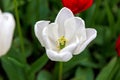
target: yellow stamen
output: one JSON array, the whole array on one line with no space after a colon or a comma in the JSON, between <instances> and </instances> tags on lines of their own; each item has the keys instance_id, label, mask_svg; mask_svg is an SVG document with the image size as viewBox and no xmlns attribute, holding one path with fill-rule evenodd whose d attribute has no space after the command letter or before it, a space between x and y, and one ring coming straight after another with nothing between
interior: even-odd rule
<instances>
[{"instance_id":1,"label":"yellow stamen","mask_svg":"<svg viewBox=\"0 0 120 80\"><path fill-rule=\"evenodd\" d=\"M67 39L63 36L62 36L58 39L57 44L58 42L58 46L56 46L60 49L63 49L66 45Z\"/></svg>"}]
</instances>

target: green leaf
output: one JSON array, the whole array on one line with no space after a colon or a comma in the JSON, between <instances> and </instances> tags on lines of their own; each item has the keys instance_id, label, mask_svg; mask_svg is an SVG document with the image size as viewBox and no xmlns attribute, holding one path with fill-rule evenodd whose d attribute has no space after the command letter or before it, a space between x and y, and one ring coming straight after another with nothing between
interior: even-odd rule
<instances>
[{"instance_id":1,"label":"green leaf","mask_svg":"<svg viewBox=\"0 0 120 80\"><path fill-rule=\"evenodd\" d=\"M96 20L96 17L98 21L98 16L97 16L99 9L100 4L101 6L101 0L97 0L93 5L95 6L93 10L93 15L92 13L91 21L87 23L91 24L95 24Z\"/></svg>"},{"instance_id":2,"label":"green leaf","mask_svg":"<svg viewBox=\"0 0 120 80\"><path fill-rule=\"evenodd\" d=\"M24 67L24 64L23 64L17 60L11 57L6 58L15 64L20 67Z\"/></svg>"},{"instance_id":3,"label":"green leaf","mask_svg":"<svg viewBox=\"0 0 120 80\"><path fill-rule=\"evenodd\" d=\"M49 11L48 0L31 0L26 7L26 13L23 13L23 18L24 22L28 25L32 25L32 27L35 23L37 21L41 19L46 19L48 17Z\"/></svg>"},{"instance_id":4,"label":"green leaf","mask_svg":"<svg viewBox=\"0 0 120 80\"><path fill-rule=\"evenodd\" d=\"M45 55L47 54L43 54L43 56L41 57L32 64L28 72L29 75L32 75L37 72L37 71L42 69L44 67L42 66L46 66L45 65L48 61L49 60L47 56Z\"/></svg>"},{"instance_id":5,"label":"green leaf","mask_svg":"<svg viewBox=\"0 0 120 80\"><path fill-rule=\"evenodd\" d=\"M52 80L52 77L50 73L44 70L43 70L39 72L37 76L37 80Z\"/></svg>"},{"instance_id":6,"label":"green leaf","mask_svg":"<svg viewBox=\"0 0 120 80\"><path fill-rule=\"evenodd\" d=\"M120 31L119 27L120 23L120 15L119 17L120 13L120 8L119 8L117 13L118 19L115 25L115 31L118 32L118 35ZM117 34L116 36L118 36Z\"/></svg>"},{"instance_id":7,"label":"green leaf","mask_svg":"<svg viewBox=\"0 0 120 80\"><path fill-rule=\"evenodd\" d=\"M108 18L109 24L112 28L113 27L114 21L114 17L110 9L109 5L107 1L105 1L105 7Z\"/></svg>"},{"instance_id":8,"label":"green leaf","mask_svg":"<svg viewBox=\"0 0 120 80\"><path fill-rule=\"evenodd\" d=\"M102 45L104 42L104 38L105 34L104 36L105 28L104 30L105 27L101 25L97 25L95 26L98 34L97 35L96 39L93 41L99 45Z\"/></svg>"},{"instance_id":9,"label":"green leaf","mask_svg":"<svg viewBox=\"0 0 120 80\"><path fill-rule=\"evenodd\" d=\"M39 9L39 13L38 14L40 17L40 19L46 19L48 17L49 11L48 0L39 0L40 6L38 4ZM42 15L41 16L41 14L42 14Z\"/></svg>"},{"instance_id":10,"label":"green leaf","mask_svg":"<svg viewBox=\"0 0 120 80\"><path fill-rule=\"evenodd\" d=\"M0 80L3 80L2 76L0 76Z\"/></svg>"},{"instance_id":11,"label":"green leaf","mask_svg":"<svg viewBox=\"0 0 120 80\"><path fill-rule=\"evenodd\" d=\"M92 69L90 68L85 68L79 67L76 71L75 77L71 80L94 80L94 74Z\"/></svg>"},{"instance_id":12,"label":"green leaf","mask_svg":"<svg viewBox=\"0 0 120 80\"><path fill-rule=\"evenodd\" d=\"M2 0L3 6L4 11L13 11L14 9L14 5L13 0ZM25 3L24 0L17 0L18 6L18 7L23 5Z\"/></svg>"},{"instance_id":13,"label":"green leaf","mask_svg":"<svg viewBox=\"0 0 120 80\"><path fill-rule=\"evenodd\" d=\"M75 56L69 61L65 63L64 64L63 66L65 67L63 68L64 70L63 69L64 73L65 73L70 70L73 70L71 69L78 65L80 65L90 67L94 67L95 68L99 66L93 62L92 61L90 57L90 54L88 50L87 49L80 54Z\"/></svg>"},{"instance_id":14,"label":"green leaf","mask_svg":"<svg viewBox=\"0 0 120 80\"><path fill-rule=\"evenodd\" d=\"M25 74L23 73L25 73L23 69L24 68L22 68L17 65L15 64L17 63L12 62L14 61L9 60L7 56L1 58L2 64L3 67L9 79L10 80L26 80Z\"/></svg>"},{"instance_id":15,"label":"green leaf","mask_svg":"<svg viewBox=\"0 0 120 80\"><path fill-rule=\"evenodd\" d=\"M97 80L112 80L112 78L114 74L116 68L117 68L116 64L117 58L116 57L112 59L109 63L109 64L106 65L99 74L96 79Z\"/></svg>"},{"instance_id":16,"label":"green leaf","mask_svg":"<svg viewBox=\"0 0 120 80\"><path fill-rule=\"evenodd\" d=\"M4 11L12 11L14 9L14 5L12 0L2 0L3 4L3 7Z\"/></svg>"},{"instance_id":17,"label":"green leaf","mask_svg":"<svg viewBox=\"0 0 120 80\"><path fill-rule=\"evenodd\" d=\"M25 53L24 53L26 58L30 56L32 54L33 48L32 50L32 45L28 40L24 38L24 43L25 49ZM21 50L20 48L21 44L20 46L20 40L17 36L14 40L13 45L15 51L21 54L22 54L20 50Z\"/></svg>"},{"instance_id":18,"label":"green leaf","mask_svg":"<svg viewBox=\"0 0 120 80\"><path fill-rule=\"evenodd\" d=\"M118 70L118 71L115 75L115 76L114 80L119 80L120 78L120 70Z\"/></svg>"}]
</instances>

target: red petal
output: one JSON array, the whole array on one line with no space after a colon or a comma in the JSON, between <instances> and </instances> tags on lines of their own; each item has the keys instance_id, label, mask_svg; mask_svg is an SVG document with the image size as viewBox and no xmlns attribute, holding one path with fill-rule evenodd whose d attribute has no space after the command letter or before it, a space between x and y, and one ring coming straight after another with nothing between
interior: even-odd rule
<instances>
[{"instance_id":1,"label":"red petal","mask_svg":"<svg viewBox=\"0 0 120 80\"><path fill-rule=\"evenodd\" d=\"M120 57L120 36L119 36L116 42L116 50L119 57Z\"/></svg>"},{"instance_id":2,"label":"red petal","mask_svg":"<svg viewBox=\"0 0 120 80\"><path fill-rule=\"evenodd\" d=\"M79 11L81 12L87 9L91 6L92 6L93 0L89 0L89 4L88 2L87 4L88 1L86 0L86 2L83 6L83 8Z\"/></svg>"},{"instance_id":3,"label":"red petal","mask_svg":"<svg viewBox=\"0 0 120 80\"><path fill-rule=\"evenodd\" d=\"M76 14L83 11L87 9L92 5L93 1L94 0L62 0L63 6L67 7L68 8L75 14Z\"/></svg>"}]
</instances>

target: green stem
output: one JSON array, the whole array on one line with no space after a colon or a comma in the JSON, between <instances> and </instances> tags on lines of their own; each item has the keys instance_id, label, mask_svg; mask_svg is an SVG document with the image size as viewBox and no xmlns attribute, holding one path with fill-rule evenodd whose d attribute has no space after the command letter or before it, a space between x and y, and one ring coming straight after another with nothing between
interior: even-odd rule
<instances>
[{"instance_id":1,"label":"green stem","mask_svg":"<svg viewBox=\"0 0 120 80\"><path fill-rule=\"evenodd\" d=\"M22 32L21 28L19 15L18 11L18 7L17 0L14 0L14 8L15 12L16 22L18 33L20 40L21 54L22 52L21 57L22 55L22 59L21 59L25 66L26 64L27 65L25 54L25 49L24 51L25 47L24 49L24 44ZM25 71L25 77L26 75L25 80L30 80L28 78L29 76L27 74L27 70L26 66L22 69Z\"/></svg>"},{"instance_id":2,"label":"green stem","mask_svg":"<svg viewBox=\"0 0 120 80\"><path fill-rule=\"evenodd\" d=\"M62 80L62 76L63 66L63 62L59 62L59 80Z\"/></svg>"},{"instance_id":3,"label":"green stem","mask_svg":"<svg viewBox=\"0 0 120 80\"><path fill-rule=\"evenodd\" d=\"M25 59L23 59L26 63L25 56L24 51L25 53L24 48L24 43L23 39L22 32L20 25L20 21L18 11L18 7L17 2L18 1L14 0L14 4L15 8L14 6L15 10L15 14L17 25L18 32L20 40L21 48L22 53L22 57Z\"/></svg>"}]
</instances>

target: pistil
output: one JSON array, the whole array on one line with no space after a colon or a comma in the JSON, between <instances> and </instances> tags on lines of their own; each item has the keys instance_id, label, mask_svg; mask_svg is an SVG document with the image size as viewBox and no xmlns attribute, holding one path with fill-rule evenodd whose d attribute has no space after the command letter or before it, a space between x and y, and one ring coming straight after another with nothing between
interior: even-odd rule
<instances>
[{"instance_id":1,"label":"pistil","mask_svg":"<svg viewBox=\"0 0 120 80\"><path fill-rule=\"evenodd\" d=\"M57 44L58 42L58 46L56 46L60 49L63 49L66 45L67 39L63 36L62 36L58 39Z\"/></svg>"}]
</instances>

